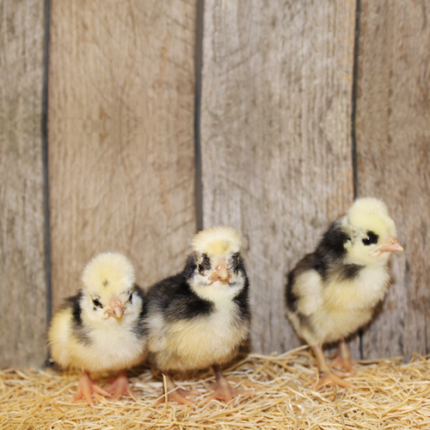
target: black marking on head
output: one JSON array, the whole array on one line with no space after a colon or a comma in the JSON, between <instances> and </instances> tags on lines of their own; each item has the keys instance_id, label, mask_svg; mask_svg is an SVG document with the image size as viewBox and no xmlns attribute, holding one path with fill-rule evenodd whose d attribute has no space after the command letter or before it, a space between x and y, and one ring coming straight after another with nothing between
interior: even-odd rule
<instances>
[{"instance_id":1,"label":"black marking on head","mask_svg":"<svg viewBox=\"0 0 430 430\"><path fill-rule=\"evenodd\" d=\"M83 326L81 315L82 310L81 307L81 301L84 296L84 292L80 291L77 295L66 299L66 303L65 306L68 307L70 306L72 310L72 330L74 334L79 341L85 345L89 345L93 342L89 336L89 330Z\"/></svg>"},{"instance_id":2,"label":"black marking on head","mask_svg":"<svg viewBox=\"0 0 430 430\"><path fill-rule=\"evenodd\" d=\"M106 279L105 279L102 284L103 284L104 287L107 287L109 285L109 281Z\"/></svg>"},{"instance_id":3,"label":"black marking on head","mask_svg":"<svg viewBox=\"0 0 430 430\"><path fill-rule=\"evenodd\" d=\"M323 236L315 252L315 256L312 267L314 269L325 279L327 275L328 267L333 264L340 263L346 254L345 244L351 239L348 234L341 229L339 220L335 220L330 226Z\"/></svg>"},{"instance_id":4,"label":"black marking on head","mask_svg":"<svg viewBox=\"0 0 430 430\"><path fill-rule=\"evenodd\" d=\"M198 269L200 273L204 273L203 272L210 269L211 267L211 265L209 257L208 258L207 254L202 254L202 262L198 265Z\"/></svg>"},{"instance_id":5,"label":"black marking on head","mask_svg":"<svg viewBox=\"0 0 430 430\"><path fill-rule=\"evenodd\" d=\"M235 273L237 273L239 269L239 265L241 261L240 256L240 255L238 252L232 255L234 256L231 257L232 263L231 270Z\"/></svg>"},{"instance_id":6,"label":"black marking on head","mask_svg":"<svg viewBox=\"0 0 430 430\"><path fill-rule=\"evenodd\" d=\"M133 291L131 291L129 295L129 299L128 300L131 305L132 303L133 295Z\"/></svg>"},{"instance_id":7,"label":"black marking on head","mask_svg":"<svg viewBox=\"0 0 430 430\"><path fill-rule=\"evenodd\" d=\"M214 304L210 301L202 299L195 294L188 282L195 276L197 267L195 254L193 253L188 258L183 272L179 274L165 279L152 286L148 291L147 295L148 307L151 310L162 314L167 321L174 322L185 319L187 320L202 316L211 314L214 310Z\"/></svg>"},{"instance_id":8,"label":"black marking on head","mask_svg":"<svg viewBox=\"0 0 430 430\"><path fill-rule=\"evenodd\" d=\"M250 325L251 319L251 312L249 302L249 281L246 272L243 260L238 258L236 271L241 273L245 280L244 286L237 296L233 300L238 307L239 311L237 317L239 323L245 322Z\"/></svg>"},{"instance_id":9,"label":"black marking on head","mask_svg":"<svg viewBox=\"0 0 430 430\"><path fill-rule=\"evenodd\" d=\"M195 254L194 253L188 256L185 267L183 271L183 276L187 279L191 279L194 275L195 271L197 267L196 258Z\"/></svg>"},{"instance_id":10,"label":"black marking on head","mask_svg":"<svg viewBox=\"0 0 430 430\"><path fill-rule=\"evenodd\" d=\"M94 298L92 299L94 306L98 307L102 309L103 307L103 306L99 300L97 299L99 298Z\"/></svg>"},{"instance_id":11,"label":"black marking on head","mask_svg":"<svg viewBox=\"0 0 430 430\"><path fill-rule=\"evenodd\" d=\"M376 244L378 241L378 235L371 231L369 231L365 234L367 234L367 237L362 239L362 243L366 246L368 246L372 244Z\"/></svg>"},{"instance_id":12,"label":"black marking on head","mask_svg":"<svg viewBox=\"0 0 430 430\"><path fill-rule=\"evenodd\" d=\"M146 318L147 312L147 297L144 291L137 285L135 285L134 290L137 296L141 298L142 302L142 307L141 307L137 322L133 327L133 333L140 339L147 335L147 330Z\"/></svg>"}]
</instances>

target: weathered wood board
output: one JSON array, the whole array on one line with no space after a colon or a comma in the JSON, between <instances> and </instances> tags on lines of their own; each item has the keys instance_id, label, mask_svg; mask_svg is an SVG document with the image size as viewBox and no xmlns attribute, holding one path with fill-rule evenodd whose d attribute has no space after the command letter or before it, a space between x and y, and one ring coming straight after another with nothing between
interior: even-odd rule
<instances>
[{"instance_id":1,"label":"weathered wood board","mask_svg":"<svg viewBox=\"0 0 430 430\"><path fill-rule=\"evenodd\" d=\"M242 2L214 0L205 2L202 85L201 135L204 227L225 223L235 226L244 236L244 254L251 283L253 312L252 344L255 351L269 353L274 350L281 352L297 346L299 342L284 315L284 290L287 271L306 253L314 249L322 233L333 219L342 214L353 201L353 182L351 136L351 102L356 2L352 0L327 2L313 1L280 1L262 2L257 0ZM358 355L355 342L353 354Z\"/></svg>"},{"instance_id":2,"label":"weathered wood board","mask_svg":"<svg viewBox=\"0 0 430 430\"><path fill-rule=\"evenodd\" d=\"M49 90L49 162L53 301L55 310L64 297L73 294L80 285L80 277L85 263L97 253L112 250L121 251L130 257L136 268L137 282L144 287L183 268L190 239L196 230L194 196L194 153L193 124L194 90L195 2L180 1L134 0L126 2L97 0L88 0L52 2Z\"/></svg>"},{"instance_id":3,"label":"weathered wood board","mask_svg":"<svg viewBox=\"0 0 430 430\"><path fill-rule=\"evenodd\" d=\"M44 15L44 2L36 0L3 0L0 5L0 168L1 175L0 188L0 272L0 367L41 366L47 357L46 338L47 313L44 247L42 126Z\"/></svg>"},{"instance_id":4,"label":"weathered wood board","mask_svg":"<svg viewBox=\"0 0 430 430\"><path fill-rule=\"evenodd\" d=\"M357 112L357 140L358 192L360 196L371 195L382 198L387 203L396 222L399 239L406 251L392 256L393 282L381 313L364 336L365 358L402 355L408 360L414 351L423 354L430 353L430 314L428 305L430 296L430 143L430 8L428 3L384 0L361 0L361 12Z\"/></svg>"}]
</instances>

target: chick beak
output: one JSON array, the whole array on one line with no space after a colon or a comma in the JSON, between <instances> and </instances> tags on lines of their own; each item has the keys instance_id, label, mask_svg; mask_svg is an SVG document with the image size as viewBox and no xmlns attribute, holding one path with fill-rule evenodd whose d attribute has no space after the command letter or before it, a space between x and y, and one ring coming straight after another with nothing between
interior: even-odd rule
<instances>
[{"instance_id":1,"label":"chick beak","mask_svg":"<svg viewBox=\"0 0 430 430\"><path fill-rule=\"evenodd\" d=\"M389 236L386 245L385 245L380 248L380 253L387 252L392 252L403 251L404 249L400 244L397 238Z\"/></svg>"},{"instance_id":2,"label":"chick beak","mask_svg":"<svg viewBox=\"0 0 430 430\"><path fill-rule=\"evenodd\" d=\"M125 309L122 302L118 296L114 294L111 298L109 302L109 309L106 310L106 312L109 316L113 316L117 319L119 319L123 316Z\"/></svg>"},{"instance_id":3,"label":"chick beak","mask_svg":"<svg viewBox=\"0 0 430 430\"><path fill-rule=\"evenodd\" d=\"M231 277L229 272L228 269L226 262L222 260L220 260L216 266L214 272L210 275L209 280L211 281L210 284L215 283L213 282L219 281L223 283L228 283Z\"/></svg>"}]
</instances>

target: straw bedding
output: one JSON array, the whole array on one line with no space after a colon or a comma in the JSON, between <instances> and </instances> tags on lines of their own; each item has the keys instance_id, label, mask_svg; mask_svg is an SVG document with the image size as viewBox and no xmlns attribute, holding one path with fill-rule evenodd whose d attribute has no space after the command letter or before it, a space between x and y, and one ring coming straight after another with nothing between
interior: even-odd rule
<instances>
[{"instance_id":1,"label":"straw bedding","mask_svg":"<svg viewBox=\"0 0 430 430\"><path fill-rule=\"evenodd\" d=\"M226 374L233 386L255 390L255 396L237 398L232 409L220 402L214 401L204 403L214 379L209 371L179 382L180 387L199 391L203 394L193 399L199 407L195 410L173 403L154 405L155 401L162 393L161 384L148 369L131 378L133 388L138 397L137 401L124 397L115 402L100 396L96 396L96 406L92 409L83 402L71 403L70 399L76 391L79 374L71 372L64 373L51 370L18 370L8 369L0 371L0 429L188 429L410 429L430 429L430 369L425 357L415 355L410 363L402 364L399 358L381 360L377 362L362 363L355 376L348 379L355 385L355 389L347 389L330 386L316 391L314 387L317 377L314 358L305 346L278 356L251 355L227 369Z\"/></svg>"}]
</instances>

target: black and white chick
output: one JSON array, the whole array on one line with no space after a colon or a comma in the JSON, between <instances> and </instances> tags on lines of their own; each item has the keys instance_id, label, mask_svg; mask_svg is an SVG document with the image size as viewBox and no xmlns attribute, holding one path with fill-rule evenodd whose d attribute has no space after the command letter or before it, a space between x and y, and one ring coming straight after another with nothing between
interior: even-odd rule
<instances>
[{"instance_id":1,"label":"black and white chick","mask_svg":"<svg viewBox=\"0 0 430 430\"><path fill-rule=\"evenodd\" d=\"M68 298L63 306L53 317L48 336L52 359L63 368L71 367L82 369L77 394L73 397L73 401L85 398L89 405L93 406L92 392L107 396L112 392L114 400L123 394L134 396L129 386L125 370L140 363L145 359L147 352L145 325L146 303L143 292L135 283L134 269L130 261L120 253L102 253L91 260L85 268L82 277L83 287L76 296ZM104 372L107 371L119 371L118 376L109 389L105 390L94 383L90 376L90 372Z\"/></svg>"},{"instance_id":2,"label":"black and white chick","mask_svg":"<svg viewBox=\"0 0 430 430\"><path fill-rule=\"evenodd\" d=\"M288 275L286 290L286 313L299 336L305 340L312 348L316 357L321 376L318 387L331 383L346 387L353 386L331 371L331 367L342 367L348 372L352 372L352 361L344 339L371 320L375 307L385 296L389 283L390 276L387 263L392 252L404 250L396 237L395 225L384 203L376 198L362 198L356 200L345 215L333 222L323 236L315 251L305 256ZM339 353L330 367L327 363L322 348L323 344L339 341Z\"/></svg>"},{"instance_id":3,"label":"black and white chick","mask_svg":"<svg viewBox=\"0 0 430 430\"><path fill-rule=\"evenodd\" d=\"M218 399L223 400L232 406L233 402L229 403L236 394L245 393L231 388L221 371L221 365L230 361L235 355L241 342L247 338L249 332L251 316L248 301L249 284L243 261L240 254L241 238L237 231L230 227L219 226L202 230L193 238L192 245L193 252L188 258L183 271L152 286L148 292L148 348L151 359L166 378L166 386L169 399L193 407L197 406L184 396L194 393L176 388L169 374L170 371L182 371L202 369L212 366L216 377L215 392L205 400Z\"/></svg>"}]
</instances>

